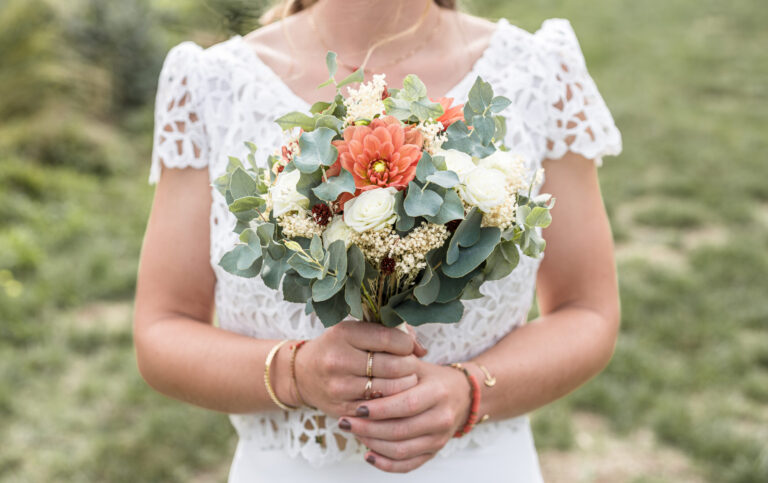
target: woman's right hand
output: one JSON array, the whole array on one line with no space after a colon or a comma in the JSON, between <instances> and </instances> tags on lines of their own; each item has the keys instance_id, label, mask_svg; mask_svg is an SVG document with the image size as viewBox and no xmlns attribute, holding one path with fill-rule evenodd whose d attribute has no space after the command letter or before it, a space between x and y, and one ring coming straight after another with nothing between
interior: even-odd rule
<instances>
[{"instance_id":1,"label":"woman's right hand","mask_svg":"<svg viewBox=\"0 0 768 483\"><path fill-rule=\"evenodd\" d=\"M425 351L413 336L394 328L389 328L377 323L354 321L344 321L328 329L318 338L309 341L296 353L296 388L305 402L332 416L354 415L359 402L363 397L367 381L366 372L369 351L374 352L372 393L379 392L384 396L392 395L411 388L417 384L417 356L423 356Z\"/></svg>"}]
</instances>

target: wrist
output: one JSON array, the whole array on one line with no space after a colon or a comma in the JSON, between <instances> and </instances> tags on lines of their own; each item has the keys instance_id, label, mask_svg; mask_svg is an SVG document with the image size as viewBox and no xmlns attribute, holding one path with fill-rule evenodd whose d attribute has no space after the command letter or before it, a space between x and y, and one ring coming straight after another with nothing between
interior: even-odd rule
<instances>
[{"instance_id":1,"label":"wrist","mask_svg":"<svg viewBox=\"0 0 768 483\"><path fill-rule=\"evenodd\" d=\"M283 403L292 407L297 407L300 405L292 388L292 382L290 368L290 363L291 353L289 346L293 341L285 344L276 354L272 362L270 372L272 386L278 399Z\"/></svg>"}]
</instances>

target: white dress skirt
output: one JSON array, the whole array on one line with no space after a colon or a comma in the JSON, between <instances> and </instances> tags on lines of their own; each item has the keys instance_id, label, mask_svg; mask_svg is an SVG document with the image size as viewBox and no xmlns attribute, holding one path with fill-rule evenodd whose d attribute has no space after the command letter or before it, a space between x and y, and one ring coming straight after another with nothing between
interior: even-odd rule
<instances>
[{"instance_id":1,"label":"white dress skirt","mask_svg":"<svg viewBox=\"0 0 768 483\"><path fill-rule=\"evenodd\" d=\"M485 482L514 483L543 483L528 417L524 415L518 430L499 436L491 446L470 445L445 457L438 455L420 467L408 473L386 473L372 466L365 461L362 453L320 468L313 467L306 459L290 457L283 449L263 450L256 441L241 439L238 444L228 479L229 483L305 482L318 483L389 483L393 482L412 483L462 483Z\"/></svg>"}]
</instances>

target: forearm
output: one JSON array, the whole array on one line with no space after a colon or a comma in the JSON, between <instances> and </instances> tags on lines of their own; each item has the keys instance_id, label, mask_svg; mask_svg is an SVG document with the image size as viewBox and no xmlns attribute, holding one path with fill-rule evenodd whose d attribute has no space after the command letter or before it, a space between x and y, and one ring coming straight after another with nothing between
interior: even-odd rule
<instances>
[{"instance_id":1,"label":"forearm","mask_svg":"<svg viewBox=\"0 0 768 483\"><path fill-rule=\"evenodd\" d=\"M482 393L480 415L488 414L493 419L503 419L523 414L556 400L572 391L601 371L611 359L617 334L618 321L608 320L596 311L576 306L566 306L514 330L493 347L472 360L486 367L496 379L496 384L489 388L482 383L484 376L475 363L467 365L480 382Z\"/></svg>"},{"instance_id":2,"label":"forearm","mask_svg":"<svg viewBox=\"0 0 768 483\"><path fill-rule=\"evenodd\" d=\"M242 413L279 409L271 400L266 390L263 377L266 356L272 347L280 341L256 339L219 329L209 324L182 317L159 319L135 331L135 343L139 370L149 385L163 394L201 407L228 413ZM287 346L282 346L271 365L271 380L279 398L286 403L293 402L289 364L290 352Z\"/></svg>"}]
</instances>

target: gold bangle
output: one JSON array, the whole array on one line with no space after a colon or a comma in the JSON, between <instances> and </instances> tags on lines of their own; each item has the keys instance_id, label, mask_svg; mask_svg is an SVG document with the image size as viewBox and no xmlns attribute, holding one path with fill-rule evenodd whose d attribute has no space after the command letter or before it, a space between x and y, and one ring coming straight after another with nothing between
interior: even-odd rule
<instances>
[{"instance_id":1,"label":"gold bangle","mask_svg":"<svg viewBox=\"0 0 768 483\"><path fill-rule=\"evenodd\" d=\"M272 347L266 358L264 373L264 381L267 392L274 403L280 408L289 411L299 409L298 407L291 406L284 403L279 400L272 386L270 376L270 367L274 357L282 346L288 342L288 340L283 340Z\"/></svg>"},{"instance_id":2,"label":"gold bangle","mask_svg":"<svg viewBox=\"0 0 768 483\"><path fill-rule=\"evenodd\" d=\"M301 406L305 406L313 410L318 409L306 403L302 397L299 390L298 383L296 375L296 358L298 350L308 341L302 340L290 346L291 351L290 368L292 381L294 385L297 399L300 405Z\"/></svg>"}]
</instances>

